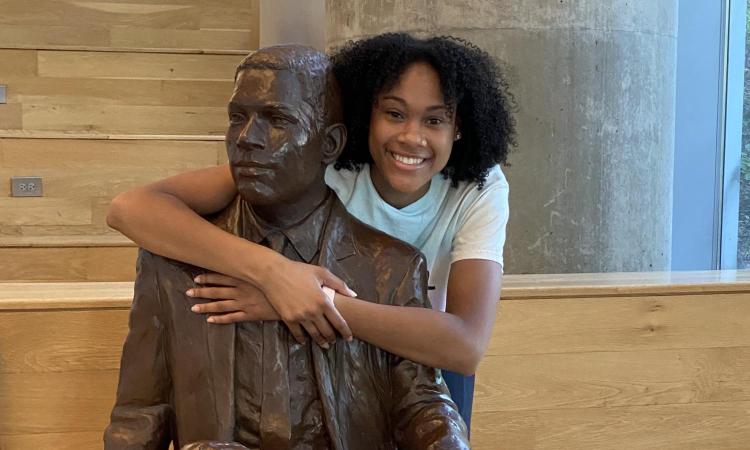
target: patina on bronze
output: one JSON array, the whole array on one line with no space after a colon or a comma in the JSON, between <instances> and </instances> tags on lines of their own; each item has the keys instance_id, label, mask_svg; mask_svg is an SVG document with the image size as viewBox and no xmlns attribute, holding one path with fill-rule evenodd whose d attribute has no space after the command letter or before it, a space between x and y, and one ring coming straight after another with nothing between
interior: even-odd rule
<instances>
[{"instance_id":1,"label":"patina on bronze","mask_svg":"<svg viewBox=\"0 0 750 450\"><path fill-rule=\"evenodd\" d=\"M184 295L202 269L140 251L129 335L124 345L116 404L104 436L105 449L167 449L170 443L189 450L261 448L266 449L469 449L464 425L438 371L399 357L356 339L350 342L340 339L327 351L309 341L305 344L296 343L282 322L248 322L235 325L213 325L189 309L198 301ZM335 93L328 83L327 59L321 52L301 46L289 45L262 49L248 57L240 66L229 107L230 125L225 139L232 172L240 195L214 222L236 235L273 248L289 258L325 266L360 294L362 299L406 307L428 307L426 261L416 249L354 220L323 182L325 167L339 155L346 138Z\"/></svg>"}]
</instances>

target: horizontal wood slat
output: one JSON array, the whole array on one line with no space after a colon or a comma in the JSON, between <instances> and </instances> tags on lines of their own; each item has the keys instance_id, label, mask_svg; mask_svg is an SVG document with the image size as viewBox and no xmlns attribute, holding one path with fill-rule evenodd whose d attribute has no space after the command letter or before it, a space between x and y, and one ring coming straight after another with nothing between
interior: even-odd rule
<instances>
[{"instance_id":1,"label":"horizontal wood slat","mask_svg":"<svg viewBox=\"0 0 750 450\"><path fill-rule=\"evenodd\" d=\"M129 281L135 279L135 264L137 253L137 248L120 246L112 247L62 247L0 248L0 265L3 269L2 281Z\"/></svg>"},{"instance_id":2,"label":"horizontal wood slat","mask_svg":"<svg viewBox=\"0 0 750 450\"><path fill-rule=\"evenodd\" d=\"M202 51L247 50L257 48L259 35L259 0L247 0L229 3L205 2L201 0L175 0L168 3L138 0L129 2L58 0L37 0L30 2L19 0L4 0L3 13L0 17L0 47L43 48L53 46L60 48L89 46L122 49L139 48L157 50L180 50Z\"/></svg>"}]
</instances>

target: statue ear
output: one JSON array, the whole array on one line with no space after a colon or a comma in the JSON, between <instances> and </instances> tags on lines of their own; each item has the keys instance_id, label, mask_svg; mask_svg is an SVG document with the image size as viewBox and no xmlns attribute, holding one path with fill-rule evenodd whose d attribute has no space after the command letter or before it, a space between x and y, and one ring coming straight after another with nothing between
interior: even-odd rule
<instances>
[{"instance_id":1,"label":"statue ear","mask_svg":"<svg viewBox=\"0 0 750 450\"><path fill-rule=\"evenodd\" d=\"M325 142L323 148L323 163L327 165L333 163L338 158L346 143L347 135L347 131L345 125L341 123L337 123L327 127L325 130Z\"/></svg>"}]
</instances>

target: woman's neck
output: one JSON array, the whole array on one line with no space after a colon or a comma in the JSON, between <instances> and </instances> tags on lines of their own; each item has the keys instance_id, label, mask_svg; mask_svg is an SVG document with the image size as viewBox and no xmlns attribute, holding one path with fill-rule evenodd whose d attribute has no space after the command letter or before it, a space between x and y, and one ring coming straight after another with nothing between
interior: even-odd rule
<instances>
[{"instance_id":1,"label":"woman's neck","mask_svg":"<svg viewBox=\"0 0 750 450\"><path fill-rule=\"evenodd\" d=\"M427 183L417 191L411 192L402 192L393 188L376 168L373 164L369 166L370 176L373 185L380 196L383 200L394 208L401 209L417 201L428 193L431 182Z\"/></svg>"}]
</instances>

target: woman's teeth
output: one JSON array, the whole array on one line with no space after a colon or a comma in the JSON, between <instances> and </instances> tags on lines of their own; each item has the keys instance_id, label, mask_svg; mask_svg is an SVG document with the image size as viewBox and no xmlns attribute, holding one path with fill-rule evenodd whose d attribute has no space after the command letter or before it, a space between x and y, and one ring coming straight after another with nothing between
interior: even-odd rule
<instances>
[{"instance_id":1,"label":"woman's teeth","mask_svg":"<svg viewBox=\"0 0 750 450\"><path fill-rule=\"evenodd\" d=\"M420 164L426 160L424 158L420 158L408 157L397 154L390 152L391 156L396 160L405 164L412 165L416 165Z\"/></svg>"}]
</instances>

